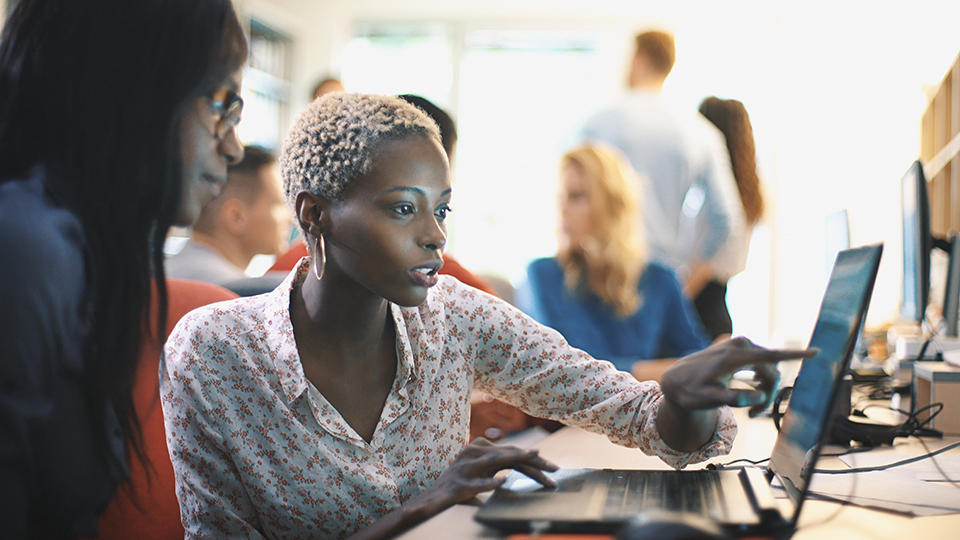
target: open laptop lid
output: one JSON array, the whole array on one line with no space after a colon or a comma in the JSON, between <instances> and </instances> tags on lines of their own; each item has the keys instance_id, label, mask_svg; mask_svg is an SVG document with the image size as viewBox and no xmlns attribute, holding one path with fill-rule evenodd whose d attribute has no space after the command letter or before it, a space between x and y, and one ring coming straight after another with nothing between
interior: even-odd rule
<instances>
[{"instance_id":1,"label":"open laptop lid","mask_svg":"<svg viewBox=\"0 0 960 540\"><path fill-rule=\"evenodd\" d=\"M841 381L849 366L855 344L872 292L882 252L882 244L839 251L831 274L809 346L821 349L816 356L803 360L801 368L794 384L787 411L782 419L780 432L772 452L769 469L778 477L794 505L794 515L788 520L795 525L819 454L821 445L829 431Z\"/></svg>"}]
</instances>

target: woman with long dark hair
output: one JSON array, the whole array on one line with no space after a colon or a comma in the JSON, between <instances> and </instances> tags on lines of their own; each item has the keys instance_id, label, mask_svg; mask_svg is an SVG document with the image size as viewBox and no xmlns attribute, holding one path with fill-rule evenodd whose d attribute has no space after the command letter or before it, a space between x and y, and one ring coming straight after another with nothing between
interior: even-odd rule
<instances>
[{"instance_id":1,"label":"woman with long dark hair","mask_svg":"<svg viewBox=\"0 0 960 540\"><path fill-rule=\"evenodd\" d=\"M0 43L0 254L0 343L0 506L5 538L70 538L96 535L97 517L126 473L125 443L130 442L139 455L139 429L132 403L132 383L150 301L152 277L156 279L160 327L166 318L162 244L171 225L189 225L225 182L227 166L243 155L234 129L240 113L240 71L247 55L246 40L230 0L21 0L7 22Z\"/></svg>"},{"instance_id":2,"label":"woman with long dark hair","mask_svg":"<svg viewBox=\"0 0 960 540\"><path fill-rule=\"evenodd\" d=\"M732 322L726 303L727 282L734 276L744 270L753 229L761 219L765 208L757 169L755 146L752 127L747 111L741 101L710 96L701 101L699 111L724 134L730 162L745 220L745 227L732 233L711 260L694 268L686 284L686 292L692 298L705 327L714 339L732 333Z\"/></svg>"}]
</instances>

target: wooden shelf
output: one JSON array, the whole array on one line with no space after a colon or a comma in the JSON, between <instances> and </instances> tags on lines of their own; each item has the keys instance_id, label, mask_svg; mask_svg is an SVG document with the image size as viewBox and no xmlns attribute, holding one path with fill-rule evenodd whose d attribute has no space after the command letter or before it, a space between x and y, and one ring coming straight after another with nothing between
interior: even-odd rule
<instances>
[{"instance_id":1,"label":"wooden shelf","mask_svg":"<svg viewBox=\"0 0 960 540\"><path fill-rule=\"evenodd\" d=\"M949 232L960 232L960 55L954 61L941 82L923 115L921 122L921 159L924 164L924 172L928 182L931 210L931 228L933 233L939 236L946 236Z\"/></svg>"}]
</instances>

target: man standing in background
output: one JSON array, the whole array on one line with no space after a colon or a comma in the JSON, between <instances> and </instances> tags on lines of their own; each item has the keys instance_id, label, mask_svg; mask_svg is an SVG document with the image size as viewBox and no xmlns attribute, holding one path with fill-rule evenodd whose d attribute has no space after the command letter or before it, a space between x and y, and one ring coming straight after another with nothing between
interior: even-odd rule
<instances>
[{"instance_id":1,"label":"man standing in background","mask_svg":"<svg viewBox=\"0 0 960 540\"><path fill-rule=\"evenodd\" d=\"M590 117L581 133L581 139L602 142L619 149L644 181L642 219L651 259L675 269L682 285L689 278L689 271L711 259L732 232L744 226L744 220L722 134L695 110L683 114L670 110L662 100L662 87L674 64L676 53L673 36L659 31L648 31L635 36L636 48L631 64L628 93Z\"/></svg>"}]
</instances>

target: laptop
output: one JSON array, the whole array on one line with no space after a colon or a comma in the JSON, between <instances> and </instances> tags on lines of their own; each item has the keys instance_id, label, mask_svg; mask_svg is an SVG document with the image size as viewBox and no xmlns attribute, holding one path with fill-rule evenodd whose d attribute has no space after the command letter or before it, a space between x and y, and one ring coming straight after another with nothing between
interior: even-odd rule
<instances>
[{"instance_id":1,"label":"laptop","mask_svg":"<svg viewBox=\"0 0 960 540\"><path fill-rule=\"evenodd\" d=\"M558 482L557 488L546 488L516 471L509 474L506 482L491 495L474 517L477 521L505 532L613 533L642 511L657 509L697 513L721 525L736 535L778 535L794 530L822 444L829 431L841 381L848 368L855 344L872 292L882 251L881 244L839 251L833 268L809 345L821 349L818 354L803 361L767 468L749 467L738 470L646 470L568 469L549 474ZM775 478L791 500L792 512L782 513L773 493L771 483Z\"/></svg>"}]
</instances>

